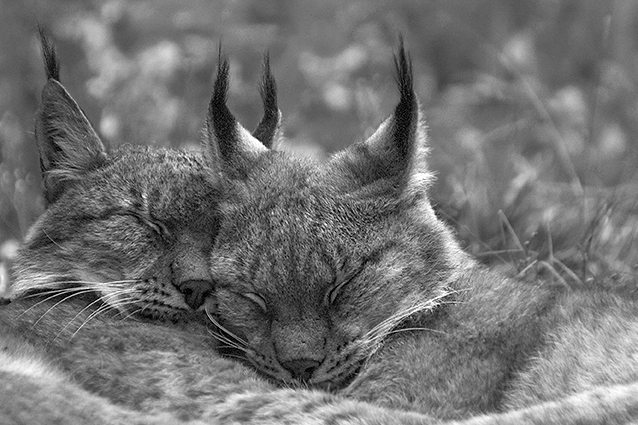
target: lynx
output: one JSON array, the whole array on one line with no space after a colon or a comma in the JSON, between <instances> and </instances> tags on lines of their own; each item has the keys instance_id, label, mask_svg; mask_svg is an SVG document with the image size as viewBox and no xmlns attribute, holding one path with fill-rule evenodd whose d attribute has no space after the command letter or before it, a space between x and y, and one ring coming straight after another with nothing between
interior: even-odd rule
<instances>
[{"instance_id":1,"label":"lynx","mask_svg":"<svg viewBox=\"0 0 638 425\"><path fill-rule=\"evenodd\" d=\"M627 406L623 397L638 390L638 304L636 280L599 281L574 289L540 280L528 281L513 279L483 267L461 249L451 230L436 216L427 193L433 177L426 164L427 148L422 112L413 88L411 62L402 45L395 60L400 99L393 113L368 140L354 144L322 164L266 148L238 131L216 129L210 156L226 173L230 195L219 204L223 219L210 259L218 306L214 314L228 346L245 358L262 376L283 386L319 388L387 407L417 411L447 420L529 407L592 391L609 395L621 389L617 404L600 400L593 405L617 418L638 420L638 398ZM583 413L561 417L562 424L594 419L590 398L575 408Z\"/></svg>"},{"instance_id":2,"label":"lynx","mask_svg":"<svg viewBox=\"0 0 638 425\"><path fill-rule=\"evenodd\" d=\"M323 423L359 409L358 419L393 418L409 421L419 415L392 411L346 400L320 392L281 390L259 378L252 370L215 354L217 345L203 310L215 309L214 290L207 261L219 224L218 202L223 196L221 175L202 154L124 145L109 153L84 114L59 81L59 66L54 50L45 36L40 34L47 78L36 120L36 135L43 177L46 210L30 230L15 262L10 298L0 304L0 424L206 424L246 422L271 425L285 419L294 423ZM280 120L274 81L265 57L261 91L265 109L264 116L251 138L266 147L277 138ZM225 101L225 88L217 90L211 104Z\"/></svg>"},{"instance_id":3,"label":"lynx","mask_svg":"<svg viewBox=\"0 0 638 425\"><path fill-rule=\"evenodd\" d=\"M544 392L535 373L554 379L542 364L562 366L543 351L534 336L553 332L552 299L566 297L541 283L527 287L479 268L459 248L447 229L432 215L420 186L431 178L422 172L412 150L410 167L391 157L413 149L368 149L361 143L324 166L301 161L269 149L280 122L273 83L265 89L266 123L253 136L240 126L227 108L228 63L221 60L205 126L206 156L193 156L167 151L136 151L128 167L109 165L125 159L129 153L107 153L79 108L59 83L55 55L44 41L48 75L37 130L48 210L31 232L17 262L12 303L0 307L0 423L5 424L364 424L441 424L462 401L461 395L449 392L453 385L482 382L481 369L511 363L510 355L528 365L507 392L512 400L521 400L514 390L533 395L532 387ZM548 402L529 401L531 407L452 423L476 424L565 423L623 423L636 416L637 387L628 368L615 386L581 385L571 397L561 390ZM405 53L399 50L401 100L396 111L372 140L382 143L424 143L415 126L419 107L404 100L413 98ZM292 303L290 314L310 315L313 320L300 321L307 333L283 323L291 339L281 352L289 357L281 360L264 346L282 344L281 331L264 334L258 346L259 314L272 314L271 328L282 327L281 309L272 304L276 300L300 303L309 294L303 305ZM592 309L583 314L582 329L606 333L616 323L632 324L631 300L599 297L590 302L613 302L609 313ZM192 257L208 263L211 272L184 281L161 266L169 262L180 264ZM91 215L84 203L103 209L103 203L137 199L133 214ZM210 333L239 349L260 372L216 354L217 343ZM177 246L159 243L180 233L200 235L207 242L190 247L191 253L181 258ZM339 334L323 333L323 337L345 341L318 348L309 332L334 324L340 326ZM536 362L529 361L525 348L506 341L529 329L529 346L538 347ZM508 348L494 358L493 336L505 316L511 320L498 341ZM200 320L204 314L238 332L235 337ZM363 345L349 342L348 335L363 334L372 322L375 330ZM147 184L147 197L123 190L128 181ZM284 282L291 270L306 278L317 263L316 280ZM355 168L356 153L367 155L380 167ZM321 387L331 390L279 389L275 382ZM272 293L256 292L270 266ZM320 277L333 275L329 291L316 295ZM418 377L444 377L452 382L409 382L413 372ZM322 351L337 367L331 369L307 353ZM164 189L187 190L182 184L195 185L199 190L188 198ZM393 171L403 175L394 182L368 182ZM380 406L384 403L431 412L432 416ZM266 237L280 245L254 244L248 251L244 243ZM152 301L136 287L141 284L158 290ZM480 400L469 398L467 412L482 412ZM336 226L331 217L349 221L361 224L356 228ZM273 212L267 234L260 233L265 212ZM210 259L191 254L214 243ZM431 397L438 385L440 402L450 409L438 410ZM155 170L164 180L144 170L158 160L166 166ZM328 179L344 173L352 177L323 188ZM589 326L588 314L606 322L599 330ZM218 284L185 284L203 275ZM412 254L424 237L426 258ZM541 319L526 327L515 324L532 320L543 304ZM338 273L329 267L330 254L340 258ZM325 313L340 311L329 325L322 324ZM164 194L162 208L150 202L157 193ZM432 328L431 334L408 330L415 325ZM253 261L271 251L270 265ZM149 266L149 252L159 252L157 265ZM413 282L425 276L430 280L417 291ZM187 207L209 216L205 225ZM376 281L393 285L393 291L372 285ZM369 243L380 242L383 249L370 250ZM285 206L295 207L302 217L295 217ZM252 281L238 278L252 269ZM257 286L248 292L240 288L252 282ZM374 299L378 302L371 311L363 308ZM256 346L262 351L263 360L256 360ZM202 269L186 262L188 272ZM385 216L368 209L381 206ZM231 256L241 248L246 258ZM181 171L164 174L169 165ZM433 375L422 368L429 360ZM410 193L399 182L410 181ZM378 238L396 232L402 237ZM128 244L133 256L122 253ZM389 154L391 167L381 159ZM308 206L319 208L309 216ZM352 354L339 360L345 349ZM259 199L261 207L249 212ZM387 130L397 136L388 141ZM374 271L376 280L365 279ZM287 238L299 238L289 246ZM308 245L327 240L327 245ZM267 65L264 80L270 81ZM265 194L281 195L268 200ZM413 239L404 236L414 229ZM603 383L613 385L613 376Z\"/></svg>"}]
</instances>

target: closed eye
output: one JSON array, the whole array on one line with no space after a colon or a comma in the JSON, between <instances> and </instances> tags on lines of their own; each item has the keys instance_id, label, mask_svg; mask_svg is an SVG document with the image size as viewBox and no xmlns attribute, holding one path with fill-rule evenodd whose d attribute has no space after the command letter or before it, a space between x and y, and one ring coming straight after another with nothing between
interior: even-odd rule
<instances>
[{"instance_id":1,"label":"closed eye","mask_svg":"<svg viewBox=\"0 0 638 425\"><path fill-rule=\"evenodd\" d=\"M325 306L330 306L334 304L338 297L341 292L342 288L352 281L355 278L363 271L363 264L362 267L353 274L346 278L342 279L331 286L327 291L324 297L324 302L323 300Z\"/></svg>"},{"instance_id":2,"label":"closed eye","mask_svg":"<svg viewBox=\"0 0 638 425\"><path fill-rule=\"evenodd\" d=\"M256 293L252 292L245 292L247 293L242 293L242 296L248 299L258 306L264 313L268 313L268 307L266 301L264 297Z\"/></svg>"},{"instance_id":3,"label":"closed eye","mask_svg":"<svg viewBox=\"0 0 638 425\"><path fill-rule=\"evenodd\" d=\"M158 220L145 216L138 217L148 226L153 229L156 233L162 237L166 237L170 235L168 229L165 224Z\"/></svg>"},{"instance_id":4,"label":"closed eye","mask_svg":"<svg viewBox=\"0 0 638 425\"><path fill-rule=\"evenodd\" d=\"M115 214L132 216L136 218L142 222L146 226L150 228L157 234L163 238L170 236L170 232L165 224L159 220L152 217L148 214L142 213L138 211L132 210L118 210L113 213Z\"/></svg>"}]
</instances>

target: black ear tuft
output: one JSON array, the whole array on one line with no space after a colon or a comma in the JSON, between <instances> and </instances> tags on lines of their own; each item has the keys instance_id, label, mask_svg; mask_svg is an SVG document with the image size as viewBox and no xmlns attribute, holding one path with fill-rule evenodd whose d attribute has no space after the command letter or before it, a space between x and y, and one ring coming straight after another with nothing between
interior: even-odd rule
<instances>
[{"instance_id":1,"label":"black ear tuft","mask_svg":"<svg viewBox=\"0 0 638 425\"><path fill-rule=\"evenodd\" d=\"M237 122L227 106L227 98L229 87L229 66L228 59L222 53L222 48L220 43L218 54L218 67L212 95L208 108L207 127L208 131L213 133L215 139L219 141L218 145L219 153L223 158L229 158L232 154L235 148L233 141L237 138L236 130L237 128Z\"/></svg>"},{"instance_id":2,"label":"black ear tuft","mask_svg":"<svg viewBox=\"0 0 638 425\"><path fill-rule=\"evenodd\" d=\"M45 71L48 79L53 79L60 82L59 74L60 70L60 65L54 47L47 37L44 29L38 24L38 32L40 37L42 53L45 66Z\"/></svg>"},{"instance_id":3,"label":"black ear tuft","mask_svg":"<svg viewBox=\"0 0 638 425\"><path fill-rule=\"evenodd\" d=\"M42 48L45 69L48 79L42 91L42 98L35 118L35 134L40 156L40 163L45 190L45 198L48 204L54 202L71 182L81 180L87 173L100 167L108 159L105 147L84 113L59 81L59 64L53 47L41 27L38 27Z\"/></svg>"},{"instance_id":4,"label":"black ear tuft","mask_svg":"<svg viewBox=\"0 0 638 425\"><path fill-rule=\"evenodd\" d=\"M238 122L227 107L227 98L229 87L229 61L224 57L220 45L219 50L217 73L205 123L204 136L205 153L212 167L232 178L242 178L249 170L253 160L262 152L268 149L242 126Z\"/></svg>"},{"instance_id":5,"label":"black ear tuft","mask_svg":"<svg viewBox=\"0 0 638 425\"><path fill-rule=\"evenodd\" d=\"M432 176L427 167L426 158L428 150L425 129L422 123L418 100L414 89L411 59L404 46L403 37L399 37L399 51L393 56L400 99L391 116L387 118L367 140L360 142L333 156L329 163L334 167L336 179L334 184L348 190L365 188L367 186L381 189L394 196L398 188L404 196L420 195L428 186L432 180Z\"/></svg>"},{"instance_id":6,"label":"black ear tuft","mask_svg":"<svg viewBox=\"0 0 638 425\"><path fill-rule=\"evenodd\" d=\"M410 132L412 131L414 123L418 118L418 104L413 85L412 63L409 54L405 51L403 36L399 37L399 49L398 53L394 55L394 59L396 78L400 94L400 99L395 109L394 117L395 119L395 144L399 149L401 154L406 157L409 153L410 145Z\"/></svg>"},{"instance_id":7,"label":"black ear tuft","mask_svg":"<svg viewBox=\"0 0 638 425\"><path fill-rule=\"evenodd\" d=\"M265 52L263 57L260 87L260 93L264 109L264 113L262 119L253 133L253 136L263 143L267 148L271 148L274 141L277 137L281 122L281 113L279 110L277 100L277 89L275 80L270 67L269 53Z\"/></svg>"}]
</instances>

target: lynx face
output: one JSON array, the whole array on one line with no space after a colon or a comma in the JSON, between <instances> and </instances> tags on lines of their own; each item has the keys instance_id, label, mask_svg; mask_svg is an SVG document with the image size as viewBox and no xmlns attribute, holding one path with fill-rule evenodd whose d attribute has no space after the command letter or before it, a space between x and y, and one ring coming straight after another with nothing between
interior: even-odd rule
<instances>
[{"instance_id":1,"label":"lynx face","mask_svg":"<svg viewBox=\"0 0 638 425\"><path fill-rule=\"evenodd\" d=\"M15 263L16 280L13 293L17 296L31 290L41 291L67 288L62 293L70 295L90 291L99 295L102 300L126 313L137 313L151 318L175 319L201 306L212 287L206 254L211 247L218 224L215 200L219 199L218 185L200 157L192 153L129 147L124 147L108 155L96 169L83 174L81 180L65 182L66 186L31 229Z\"/></svg>"},{"instance_id":2,"label":"lynx face","mask_svg":"<svg viewBox=\"0 0 638 425\"><path fill-rule=\"evenodd\" d=\"M42 94L42 102L36 117L36 134L47 205L44 213L29 231L14 266L15 281L12 286L13 298L33 292L72 297L87 294L99 297L106 309L115 308L127 315L134 314L157 319L180 320L203 306L213 289L208 257L219 225L218 202L221 196L219 176L205 157L198 153L143 147L123 146L112 152L107 151L83 112L59 82L59 67L53 48L41 33L44 58L48 79ZM263 96L266 113L255 135L267 145L276 137L279 120L274 84L266 61L263 80Z\"/></svg>"},{"instance_id":3,"label":"lynx face","mask_svg":"<svg viewBox=\"0 0 638 425\"><path fill-rule=\"evenodd\" d=\"M245 342L246 358L265 375L288 384L305 383L314 386L337 387L345 383L380 344L385 336L412 315L433 310L446 294L445 283L450 276L443 239L430 211L417 208L406 215L400 211L406 206L401 202L380 204L378 198L352 193L338 193L328 176L321 176L321 171L303 167L302 175L288 174L286 185L256 185L244 205L224 211L236 221L221 231L211 259L213 277L217 285L218 311L222 326ZM283 164L273 158L271 164L276 169L290 171L290 158ZM302 181L311 174L315 181Z\"/></svg>"},{"instance_id":4,"label":"lynx face","mask_svg":"<svg viewBox=\"0 0 638 425\"><path fill-rule=\"evenodd\" d=\"M231 347L243 352L247 360L266 376L289 385L298 384L334 388L346 383L387 336L416 315L427 315L448 296L447 283L463 257L447 229L435 216L426 196L426 189L431 178L422 160L425 139L419 121L418 106L412 88L412 77L406 53L401 49L397 62L401 99L394 113L369 140L354 145L325 164L317 164L269 151L255 143L239 128L233 129L234 138L219 133L215 118L224 114L222 105L209 119L212 159L231 171L227 173L234 198L222 204L223 223L211 256L211 271L217 286L219 326L227 332L220 337ZM221 72L217 80L226 78Z\"/></svg>"}]
</instances>

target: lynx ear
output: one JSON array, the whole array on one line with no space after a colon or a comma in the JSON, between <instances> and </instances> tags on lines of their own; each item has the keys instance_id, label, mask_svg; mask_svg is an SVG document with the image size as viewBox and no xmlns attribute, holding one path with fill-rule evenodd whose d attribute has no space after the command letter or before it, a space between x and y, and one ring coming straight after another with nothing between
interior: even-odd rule
<instances>
[{"instance_id":1,"label":"lynx ear","mask_svg":"<svg viewBox=\"0 0 638 425\"><path fill-rule=\"evenodd\" d=\"M245 177L255 159L263 152L269 149L239 124L226 105L229 82L229 65L226 59L222 58L220 49L219 65L212 95L208 109L204 132L205 151L211 162L212 167L231 178L241 178Z\"/></svg>"},{"instance_id":2,"label":"lynx ear","mask_svg":"<svg viewBox=\"0 0 638 425\"><path fill-rule=\"evenodd\" d=\"M54 49L40 28L40 35L44 62L48 80L42 92L42 101L36 114L35 127L36 142L38 146L45 190L45 198L48 203L54 202L62 192L67 182L80 179L85 173L98 167L106 160L106 149L84 113L81 109L59 82L59 64Z\"/></svg>"},{"instance_id":3,"label":"lynx ear","mask_svg":"<svg viewBox=\"0 0 638 425\"><path fill-rule=\"evenodd\" d=\"M421 193L428 185L432 178L425 161L427 150L425 128L421 121L421 112L413 86L413 78L411 60L405 50L401 38L398 52L394 58L400 99L394 111L367 140L356 143L332 158L330 164L343 188L349 190L362 188L373 184L386 188L390 185L393 189L398 189L403 193Z\"/></svg>"},{"instance_id":4,"label":"lynx ear","mask_svg":"<svg viewBox=\"0 0 638 425\"><path fill-rule=\"evenodd\" d=\"M263 57L260 89L260 93L264 109L264 113L262 119L253 133L253 136L264 144L269 149L273 147L273 144L277 142L281 135L281 122L282 116L277 103L277 92L276 83L270 67L269 55L267 51Z\"/></svg>"}]
</instances>

